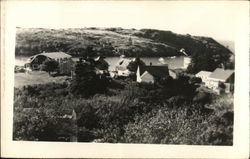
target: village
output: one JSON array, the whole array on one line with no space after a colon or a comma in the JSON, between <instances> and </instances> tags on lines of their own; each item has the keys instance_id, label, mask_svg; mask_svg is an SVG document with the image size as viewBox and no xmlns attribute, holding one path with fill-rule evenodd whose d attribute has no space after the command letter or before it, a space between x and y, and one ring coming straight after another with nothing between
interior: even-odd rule
<instances>
[{"instance_id":1,"label":"village","mask_svg":"<svg viewBox=\"0 0 250 159\"><path fill-rule=\"evenodd\" d=\"M222 125L228 132L232 132L231 125L229 128L226 124L231 124L233 119L232 112L232 104L234 89L234 69L226 69L223 63L212 71L202 70L192 73L189 71L189 67L193 65L193 56L185 51L183 47L177 52L178 56L165 57L149 58L145 62L143 57L125 57L123 54L111 63L105 56L84 56L76 58L69 54L64 52L44 52L28 57L24 65L15 67L15 89L14 114L20 114L14 118L14 140L23 140L59 141L76 142L92 142L129 143L133 142L162 143L181 143L165 133L170 125L171 134L186 134L187 128L191 132L198 129L204 124L213 127L217 126L217 120L223 120ZM231 144L231 133L224 133L228 136L218 142L215 137L212 141L210 133L213 129L201 129L192 136L189 136L193 138L191 143L212 144ZM144 133L144 129L148 129L148 131L155 131L154 124L146 125L140 125L140 122L145 123L152 119L156 120L163 115L158 122L163 125L168 122L167 126L161 126L161 130L163 137L159 138L155 133L146 134L145 139L138 133L134 134L134 131ZM184 121L188 123L186 129L181 123L175 124L177 119L172 115L177 114ZM205 135L203 140L199 140L198 136ZM207 124L207 119L212 121ZM161 114L162 111L168 114ZM209 118L216 118L213 121ZM153 138L148 141L148 137ZM191 130L190 127L196 127ZM30 123L29 127L26 122Z\"/></svg>"},{"instance_id":2,"label":"village","mask_svg":"<svg viewBox=\"0 0 250 159\"><path fill-rule=\"evenodd\" d=\"M126 58L123 54L116 63L114 70L108 70L109 65L103 56L93 57L92 58L96 65L96 73L99 74L108 73L110 78L118 78L122 77L124 78L128 77L132 74L136 75L135 81L139 83L155 83L155 78L165 78L169 76L174 79L178 78L178 75L180 72L185 73L188 67L191 63L191 57L186 54L184 47L178 52L182 53L183 58L182 59L181 65L174 66L170 64L170 66L161 56L158 60L158 63L154 64L151 63L142 68L138 64L136 67L136 71L133 72L127 68L129 64L135 62L136 58ZM29 57L24 66L15 66L15 73L21 72L26 73L27 76L35 72L48 72L52 72L58 74L58 76L65 75L72 79L75 69L76 61L72 60L72 56L63 52L45 52ZM225 69L223 64L221 68L217 68L213 71L208 71L202 70L194 75L190 74L188 75L192 77L196 77L201 79L201 86L205 87L218 94L225 93L229 93L233 91L234 75L234 70ZM48 68L45 68L46 62L50 62ZM176 58L175 56L169 58Z\"/></svg>"},{"instance_id":3,"label":"village","mask_svg":"<svg viewBox=\"0 0 250 159\"><path fill-rule=\"evenodd\" d=\"M190 47L172 48L171 52L165 52L166 56L139 56L144 54L135 52L131 53L127 50L113 47L110 43L95 46L86 46L79 56L75 56L71 51L50 51L32 52L32 56L26 57L22 64L16 64L15 68L14 105L14 127L13 136L14 140L62 141L71 142L146 143L164 143L168 144L175 143L179 144L183 142L183 135L190 140L184 140L186 144L209 144L228 145L232 144L232 133L234 84L233 55L224 48L224 52L215 52L213 43L209 48L207 42L194 48L195 52L190 51ZM219 125L226 129L222 133L227 136L217 140L217 136L222 132L212 133L218 125L220 119ZM134 40L130 37L125 41L126 49L132 46L137 46L138 41ZM110 51L114 56L105 56ZM178 138L170 137L180 135ZM201 141L200 136L204 137ZM144 125L149 122L149 125ZM155 133L156 131L162 134Z\"/></svg>"}]
</instances>

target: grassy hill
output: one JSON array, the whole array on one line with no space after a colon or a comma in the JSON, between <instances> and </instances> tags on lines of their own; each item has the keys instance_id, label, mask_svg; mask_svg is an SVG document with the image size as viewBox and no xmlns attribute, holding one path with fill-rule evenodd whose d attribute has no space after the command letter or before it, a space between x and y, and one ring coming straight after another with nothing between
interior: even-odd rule
<instances>
[{"instance_id":1,"label":"grassy hill","mask_svg":"<svg viewBox=\"0 0 250 159\"><path fill-rule=\"evenodd\" d=\"M27 29L23 28L17 28L16 37L16 50L15 54L18 56L29 56L43 52L63 51L74 56L94 55L115 56L125 55L131 57L137 56L146 57L173 56L182 55L178 51L183 47L189 55L196 53L202 54L203 50L210 52L211 56L216 55L220 55L224 57L229 57L232 53L229 49L220 44L212 38L177 34L170 31L165 31L149 29L143 29L139 30L133 29L111 28L85 28L63 29L54 29L32 28Z\"/></svg>"}]
</instances>

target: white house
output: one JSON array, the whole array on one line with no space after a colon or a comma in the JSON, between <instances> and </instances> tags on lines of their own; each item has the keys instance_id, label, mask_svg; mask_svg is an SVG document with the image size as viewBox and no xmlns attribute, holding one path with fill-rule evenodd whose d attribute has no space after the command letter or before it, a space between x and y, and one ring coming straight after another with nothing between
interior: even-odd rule
<instances>
[{"instance_id":1,"label":"white house","mask_svg":"<svg viewBox=\"0 0 250 159\"><path fill-rule=\"evenodd\" d=\"M225 87L225 91L226 93L230 92L231 88L231 85L234 81L234 70L228 70L220 68L215 69L210 75L209 74L207 86L215 91L219 92L219 84L222 83L223 83Z\"/></svg>"},{"instance_id":2,"label":"white house","mask_svg":"<svg viewBox=\"0 0 250 159\"><path fill-rule=\"evenodd\" d=\"M178 51L184 55L183 60L183 67L181 68L186 69L187 69L187 68L191 62L191 58L186 52L184 48L183 48Z\"/></svg>"},{"instance_id":3,"label":"white house","mask_svg":"<svg viewBox=\"0 0 250 159\"><path fill-rule=\"evenodd\" d=\"M187 56L184 56L183 59L183 69L187 69L187 68L191 62L191 57Z\"/></svg>"},{"instance_id":4,"label":"white house","mask_svg":"<svg viewBox=\"0 0 250 159\"><path fill-rule=\"evenodd\" d=\"M128 59L121 57L117 64L115 68L115 72L116 71L118 76L125 76L125 77L130 75L131 72L127 69L127 67L132 60L130 59Z\"/></svg>"},{"instance_id":5,"label":"white house","mask_svg":"<svg viewBox=\"0 0 250 159\"><path fill-rule=\"evenodd\" d=\"M210 75L212 72L206 71L201 71L194 76L201 78L202 81L206 86L208 82L208 79Z\"/></svg>"}]
</instances>

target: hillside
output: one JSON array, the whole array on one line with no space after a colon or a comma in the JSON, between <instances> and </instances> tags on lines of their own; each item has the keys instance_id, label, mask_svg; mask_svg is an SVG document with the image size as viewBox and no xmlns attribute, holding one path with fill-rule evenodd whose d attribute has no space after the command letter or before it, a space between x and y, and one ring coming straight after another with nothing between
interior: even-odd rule
<instances>
[{"instance_id":1,"label":"hillside","mask_svg":"<svg viewBox=\"0 0 250 159\"><path fill-rule=\"evenodd\" d=\"M170 31L166 31L147 29L135 30L137 29L108 28L85 28L63 29L51 29L33 28L31 29L17 28L16 37L16 50L15 54L18 56L29 56L43 52L63 51L74 56L92 55L115 56L123 55L132 57L137 55L142 57L177 56L181 54L177 51L184 47L189 56L195 53L201 53L205 50L210 52L211 56L218 55L225 57L229 57L232 53L230 50L223 46L213 39L208 37L200 37L188 35L182 35L174 33Z\"/></svg>"},{"instance_id":2,"label":"hillside","mask_svg":"<svg viewBox=\"0 0 250 159\"><path fill-rule=\"evenodd\" d=\"M227 48L234 53L235 51L235 45L233 41L219 40L218 42Z\"/></svg>"}]
</instances>

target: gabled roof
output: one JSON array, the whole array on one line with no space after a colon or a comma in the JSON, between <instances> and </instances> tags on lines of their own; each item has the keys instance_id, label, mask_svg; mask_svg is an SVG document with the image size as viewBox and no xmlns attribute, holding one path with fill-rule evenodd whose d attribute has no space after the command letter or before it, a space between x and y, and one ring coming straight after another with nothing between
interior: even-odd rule
<instances>
[{"instance_id":1,"label":"gabled roof","mask_svg":"<svg viewBox=\"0 0 250 159\"><path fill-rule=\"evenodd\" d=\"M68 58L69 58L73 57L72 56L63 52L50 52L48 53L42 53L32 56L29 58L28 57L27 63L31 63L37 56L42 56L40 55L48 57L52 59Z\"/></svg>"},{"instance_id":2,"label":"gabled roof","mask_svg":"<svg viewBox=\"0 0 250 159\"><path fill-rule=\"evenodd\" d=\"M53 59L66 58L71 58L72 56L63 52L51 52L47 53L42 53L35 56L42 55L43 55Z\"/></svg>"},{"instance_id":3,"label":"gabled roof","mask_svg":"<svg viewBox=\"0 0 250 159\"><path fill-rule=\"evenodd\" d=\"M118 61L117 66L126 66L132 61L130 59L122 58Z\"/></svg>"},{"instance_id":4,"label":"gabled roof","mask_svg":"<svg viewBox=\"0 0 250 159\"><path fill-rule=\"evenodd\" d=\"M127 67L132 60L131 59L121 58L118 62L116 66L117 69L123 71L127 70Z\"/></svg>"},{"instance_id":5,"label":"gabled roof","mask_svg":"<svg viewBox=\"0 0 250 159\"><path fill-rule=\"evenodd\" d=\"M215 69L210 75L209 78L212 78L220 80L227 80L234 72L234 70L225 70L221 68L219 68Z\"/></svg>"},{"instance_id":6,"label":"gabled roof","mask_svg":"<svg viewBox=\"0 0 250 159\"><path fill-rule=\"evenodd\" d=\"M168 70L169 71L167 66L146 66L142 68L139 69L141 69L140 74L141 75L146 71L150 74L155 77L165 77L169 75L169 74Z\"/></svg>"},{"instance_id":7,"label":"gabled roof","mask_svg":"<svg viewBox=\"0 0 250 159\"><path fill-rule=\"evenodd\" d=\"M200 71L200 72L195 75L198 76L202 76L209 77L212 72L206 71Z\"/></svg>"}]
</instances>

